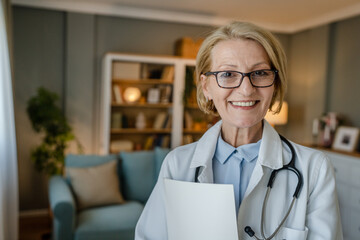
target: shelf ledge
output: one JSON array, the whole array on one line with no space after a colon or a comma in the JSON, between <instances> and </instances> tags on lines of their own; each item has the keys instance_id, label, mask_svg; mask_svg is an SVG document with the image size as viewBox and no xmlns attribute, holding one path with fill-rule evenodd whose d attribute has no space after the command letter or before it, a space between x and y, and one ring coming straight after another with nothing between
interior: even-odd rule
<instances>
[{"instance_id":1,"label":"shelf ledge","mask_svg":"<svg viewBox=\"0 0 360 240\"><path fill-rule=\"evenodd\" d=\"M147 128L143 129L129 128L119 128L115 129L111 129L111 134L169 134L171 133L171 129L161 129Z\"/></svg>"}]
</instances>

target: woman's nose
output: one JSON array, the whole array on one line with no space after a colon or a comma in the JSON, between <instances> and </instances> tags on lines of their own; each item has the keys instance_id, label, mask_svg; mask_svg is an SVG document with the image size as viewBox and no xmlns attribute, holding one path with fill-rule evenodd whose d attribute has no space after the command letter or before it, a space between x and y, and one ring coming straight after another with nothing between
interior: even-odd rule
<instances>
[{"instance_id":1,"label":"woman's nose","mask_svg":"<svg viewBox=\"0 0 360 240\"><path fill-rule=\"evenodd\" d=\"M249 76L245 76L242 80L241 84L240 85L236 90L242 94L242 95L246 96L250 96L256 89L251 83Z\"/></svg>"}]
</instances>

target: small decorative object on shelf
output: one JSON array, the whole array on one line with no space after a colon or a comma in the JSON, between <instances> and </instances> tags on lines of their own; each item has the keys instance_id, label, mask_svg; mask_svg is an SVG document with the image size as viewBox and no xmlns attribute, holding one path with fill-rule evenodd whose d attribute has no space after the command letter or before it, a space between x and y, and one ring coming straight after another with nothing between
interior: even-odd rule
<instances>
[{"instance_id":1,"label":"small decorative object on shelf","mask_svg":"<svg viewBox=\"0 0 360 240\"><path fill-rule=\"evenodd\" d=\"M359 128L353 127L348 127L342 126L337 129L334 142L332 146L333 150L337 150L349 152L354 152L356 149L358 143L359 137Z\"/></svg>"},{"instance_id":2,"label":"small decorative object on shelf","mask_svg":"<svg viewBox=\"0 0 360 240\"><path fill-rule=\"evenodd\" d=\"M312 133L313 139L313 145L317 146L322 147L330 148L332 146L334 139L335 133L338 127L344 123L344 118L339 115L338 113L330 112L326 114L325 114L319 118L315 118L313 121Z\"/></svg>"},{"instance_id":3,"label":"small decorative object on shelf","mask_svg":"<svg viewBox=\"0 0 360 240\"><path fill-rule=\"evenodd\" d=\"M151 88L148 90L147 101L149 103L159 103L160 97L160 89L158 88Z\"/></svg>"},{"instance_id":4,"label":"small decorative object on shelf","mask_svg":"<svg viewBox=\"0 0 360 240\"><path fill-rule=\"evenodd\" d=\"M135 125L137 129L144 129L146 126L146 120L145 116L143 112L141 112L137 115L136 119L136 123Z\"/></svg>"}]
</instances>

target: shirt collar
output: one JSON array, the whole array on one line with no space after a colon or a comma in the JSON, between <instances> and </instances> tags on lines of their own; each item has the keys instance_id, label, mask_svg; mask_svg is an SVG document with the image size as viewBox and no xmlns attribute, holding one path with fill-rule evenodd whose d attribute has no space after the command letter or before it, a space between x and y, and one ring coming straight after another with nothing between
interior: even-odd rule
<instances>
[{"instance_id":1,"label":"shirt collar","mask_svg":"<svg viewBox=\"0 0 360 240\"><path fill-rule=\"evenodd\" d=\"M225 142L222 138L221 134L219 134L215 154L215 159L216 159L222 164L223 164L233 155L239 159L243 159L247 161L248 162L250 162L257 158L258 156L259 151L261 143L261 140L255 143L252 143L240 146L236 148Z\"/></svg>"}]
</instances>

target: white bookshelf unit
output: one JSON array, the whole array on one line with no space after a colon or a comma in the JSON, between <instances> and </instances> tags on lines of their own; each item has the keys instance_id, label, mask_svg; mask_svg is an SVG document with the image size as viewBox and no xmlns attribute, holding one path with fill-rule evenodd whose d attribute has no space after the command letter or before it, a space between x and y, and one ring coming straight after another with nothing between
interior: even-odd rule
<instances>
[{"instance_id":1,"label":"white bookshelf unit","mask_svg":"<svg viewBox=\"0 0 360 240\"><path fill-rule=\"evenodd\" d=\"M119 53L107 53L103 60L102 73L101 106L101 115L99 132L100 134L100 154L109 154L111 145L113 141L131 141L138 145L143 149L146 139L153 135L168 136L170 143L169 147L173 148L182 144L183 138L184 103L183 98L185 83L185 73L187 67L193 67L195 64L195 60L169 56L140 55ZM151 98L149 95L149 88L162 88L159 86L170 86L171 90L170 99L157 99L157 94L154 90ZM125 90L130 87L134 87L140 90L142 98L132 103L123 99ZM154 123L157 116L161 111L171 115L171 124L167 124L166 128L154 128ZM136 116L139 112L143 112L146 119L146 127L141 129L134 127ZM127 123L120 126L111 126L111 121L114 113L118 113L123 121L123 116L127 116ZM121 101L114 95L114 85L118 85L120 88Z\"/></svg>"}]
</instances>

